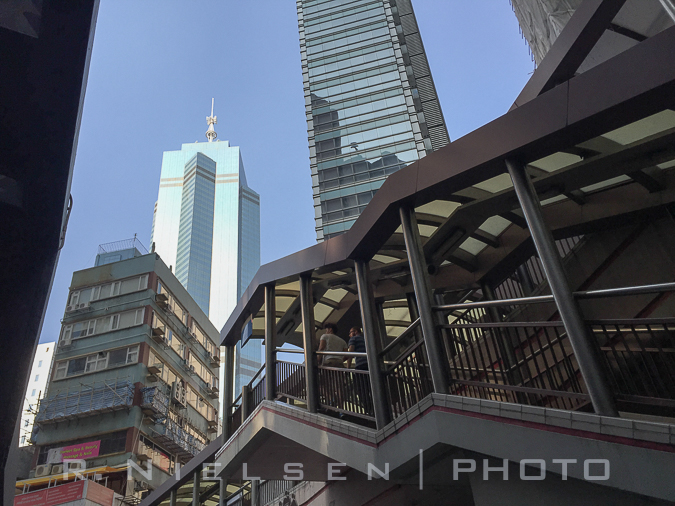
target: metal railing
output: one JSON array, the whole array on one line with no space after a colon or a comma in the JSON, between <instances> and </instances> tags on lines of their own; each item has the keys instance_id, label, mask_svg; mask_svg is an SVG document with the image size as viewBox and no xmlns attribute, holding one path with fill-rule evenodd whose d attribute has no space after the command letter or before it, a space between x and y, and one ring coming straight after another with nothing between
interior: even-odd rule
<instances>
[{"instance_id":1,"label":"metal railing","mask_svg":"<svg viewBox=\"0 0 675 506\"><path fill-rule=\"evenodd\" d=\"M319 402L324 409L354 416L374 421L374 411L370 379L368 371L333 367L319 367L318 373L319 391Z\"/></svg>"},{"instance_id":2,"label":"metal railing","mask_svg":"<svg viewBox=\"0 0 675 506\"><path fill-rule=\"evenodd\" d=\"M451 394L574 410L590 402L585 385L563 323L554 319L557 315L554 306L550 312L553 319L545 321L496 321L489 308L553 304L553 295L541 295L514 299L484 301L436 306L435 310L445 313L465 310L463 315L450 323L441 325L447 342ZM646 405L675 408L675 318L586 320L595 339L594 344L602 357L617 401L623 401L625 409L640 409L638 405ZM664 293L675 291L675 282L654 285L574 292L575 298L582 300Z\"/></svg>"},{"instance_id":3,"label":"metal railing","mask_svg":"<svg viewBox=\"0 0 675 506\"><path fill-rule=\"evenodd\" d=\"M281 361L277 361L276 365L277 387L277 391L278 395L305 402L306 400L305 365L292 362Z\"/></svg>"},{"instance_id":4,"label":"metal railing","mask_svg":"<svg viewBox=\"0 0 675 506\"><path fill-rule=\"evenodd\" d=\"M412 344L387 371L386 381L393 417L399 416L433 392L433 387L427 359L425 346L423 340Z\"/></svg>"}]
</instances>

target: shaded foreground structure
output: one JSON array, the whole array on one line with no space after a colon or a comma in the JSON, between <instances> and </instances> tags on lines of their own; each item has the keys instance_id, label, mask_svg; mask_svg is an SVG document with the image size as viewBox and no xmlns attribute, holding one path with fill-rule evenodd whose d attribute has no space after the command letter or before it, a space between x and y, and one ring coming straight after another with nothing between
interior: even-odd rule
<instances>
[{"instance_id":1,"label":"shaded foreground structure","mask_svg":"<svg viewBox=\"0 0 675 506\"><path fill-rule=\"evenodd\" d=\"M4 406L0 413L0 494L6 504L11 504L18 456L15 450L19 435L20 412L60 249L63 245L72 202L69 198L71 180L98 7L98 0L45 0L37 2L4 2L0 12L0 150L0 311L0 391Z\"/></svg>"},{"instance_id":2,"label":"shaded foreground structure","mask_svg":"<svg viewBox=\"0 0 675 506\"><path fill-rule=\"evenodd\" d=\"M248 320L253 319L253 337L266 340L266 365L236 400L226 399L227 431L170 480L151 494L142 504L279 504L288 490L299 504L370 504L448 503L474 505L547 503L554 504L671 504L675 497L671 474L675 461L675 177L675 28L667 10L636 9L636 1L583 0L508 113L390 176L348 233L261 267L220 334L229 358ZM363 324L369 372L316 367L317 330L329 321L343 329ZM612 46L590 64L586 61L605 33L617 26L642 38L634 44ZM303 364L277 359L277 351L302 348ZM232 379L232 358L226 360L226 382ZM643 29L662 23L656 33Z\"/></svg>"}]
</instances>

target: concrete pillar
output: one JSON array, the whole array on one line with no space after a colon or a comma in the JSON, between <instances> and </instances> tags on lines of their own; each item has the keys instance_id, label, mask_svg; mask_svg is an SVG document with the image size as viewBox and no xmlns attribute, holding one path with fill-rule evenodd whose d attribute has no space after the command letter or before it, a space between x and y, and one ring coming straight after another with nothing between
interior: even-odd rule
<instances>
[{"instance_id":1,"label":"concrete pillar","mask_svg":"<svg viewBox=\"0 0 675 506\"><path fill-rule=\"evenodd\" d=\"M505 160L506 166L513 182L514 188L522 209L536 249L545 272L552 293L578 363L595 411L598 415L619 416L610 386L596 346L582 315L581 310L570 289L560 256L556 247L551 233L544 221L540 202L533 185L523 165L513 160Z\"/></svg>"},{"instance_id":2,"label":"concrete pillar","mask_svg":"<svg viewBox=\"0 0 675 506\"><path fill-rule=\"evenodd\" d=\"M258 480L252 480L251 483L251 506L260 506L260 496L259 492L260 488L260 481Z\"/></svg>"},{"instance_id":3,"label":"concrete pillar","mask_svg":"<svg viewBox=\"0 0 675 506\"><path fill-rule=\"evenodd\" d=\"M364 336L366 348L370 381L377 428L381 429L391 421L391 412L386 391L386 384L384 374L384 362L380 355L381 347L381 341L377 329L377 321L374 306L372 288L370 284L368 264L362 260L355 260L355 269Z\"/></svg>"},{"instance_id":4,"label":"concrete pillar","mask_svg":"<svg viewBox=\"0 0 675 506\"><path fill-rule=\"evenodd\" d=\"M266 378L265 399L274 401L276 392L276 318L275 289L274 284L265 285L265 372Z\"/></svg>"},{"instance_id":5,"label":"concrete pillar","mask_svg":"<svg viewBox=\"0 0 675 506\"><path fill-rule=\"evenodd\" d=\"M305 367L307 402L307 408L309 412L316 413L319 405L318 384L318 364L316 355L314 309L314 305L311 282L311 273L306 273L300 276L300 285L301 305Z\"/></svg>"},{"instance_id":6,"label":"concrete pillar","mask_svg":"<svg viewBox=\"0 0 675 506\"><path fill-rule=\"evenodd\" d=\"M406 207L401 207L399 211L406 248L408 256L423 336L425 343L433 385L435 393L447 394L449 390L448 383L447 369L442 345L438 336L436 325L437 320L432 313L432 295L429 287L427 267L422 248L421 240L414 211Z\"/></svg>"}]
</instances>

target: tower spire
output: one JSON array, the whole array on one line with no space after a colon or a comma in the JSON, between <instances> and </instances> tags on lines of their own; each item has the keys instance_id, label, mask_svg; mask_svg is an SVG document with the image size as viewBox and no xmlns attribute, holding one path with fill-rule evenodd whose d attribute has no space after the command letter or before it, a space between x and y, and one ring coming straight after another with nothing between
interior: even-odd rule
<instances>
[{"instance_id":1,"label":"tower spire","mask_svg":"<svg viewBox=\"0 0 675 506\"><path fill-rule=\"evenodd\" d=\"M208 128L205 134L209 142L213 142L212 141L217 138L217 133L215 132L214 125L217 124L217 117L213 115L214 103L214 97L212 100L211 115L206 118Z\"/></svg>"}]
</instances>

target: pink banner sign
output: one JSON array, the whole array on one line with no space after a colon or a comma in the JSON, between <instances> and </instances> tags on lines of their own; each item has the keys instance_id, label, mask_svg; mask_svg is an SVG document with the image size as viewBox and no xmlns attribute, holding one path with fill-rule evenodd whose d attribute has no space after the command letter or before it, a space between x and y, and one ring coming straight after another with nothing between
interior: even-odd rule
<instances>
[{"instance_id":1,"label":"pink banner sign","mask_svg":"<svg viewBox=\"0 0 675 506\"><path fill-rule=\"evenodd\" d=\"M61 456L62 460L75 459L84 459L96 457L99 455L100 447L100 440L63 447L61 450Z\"/></svg>"}]
</instances>

